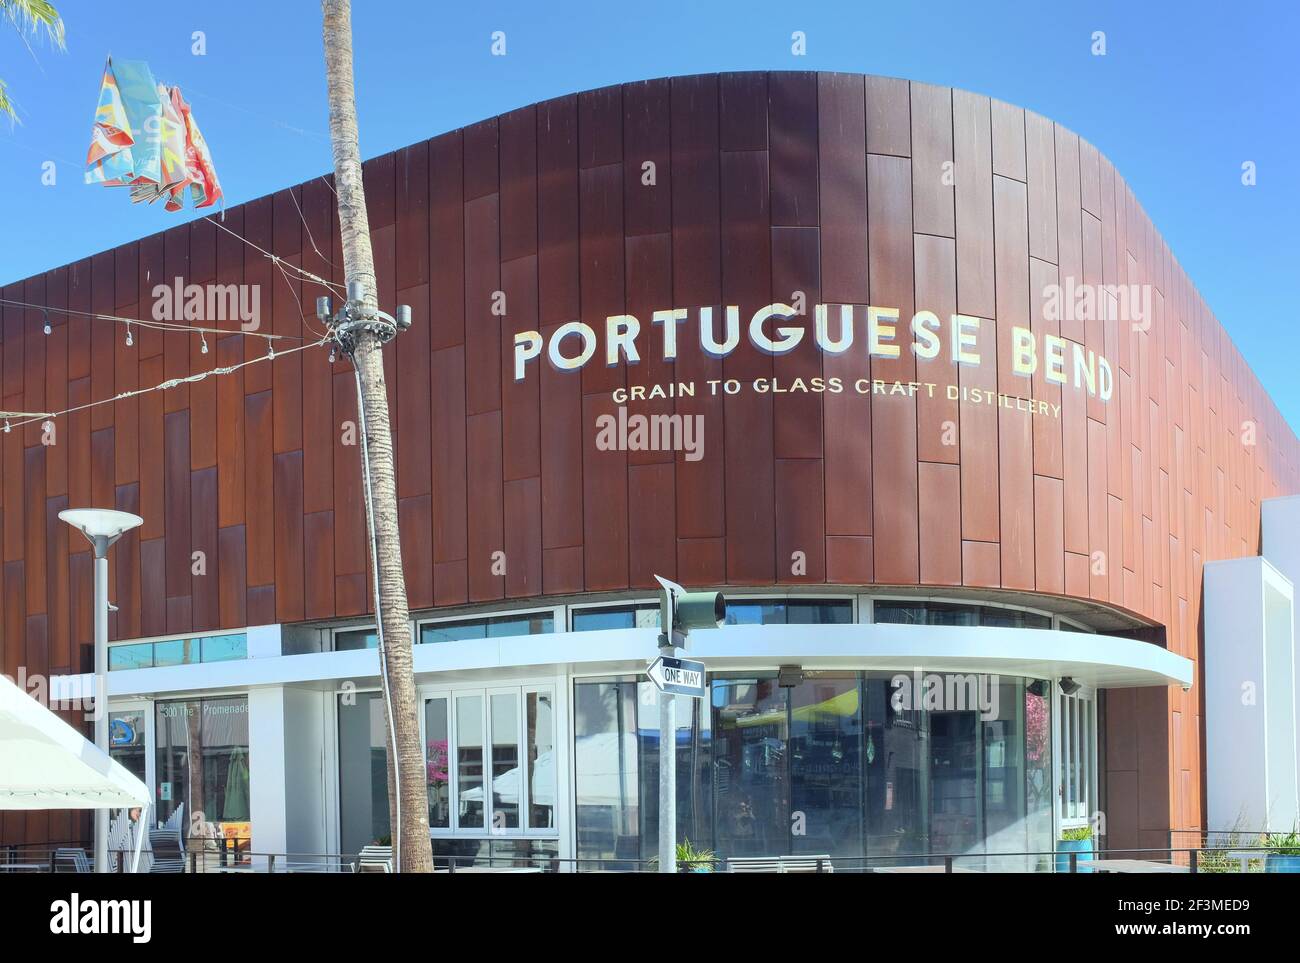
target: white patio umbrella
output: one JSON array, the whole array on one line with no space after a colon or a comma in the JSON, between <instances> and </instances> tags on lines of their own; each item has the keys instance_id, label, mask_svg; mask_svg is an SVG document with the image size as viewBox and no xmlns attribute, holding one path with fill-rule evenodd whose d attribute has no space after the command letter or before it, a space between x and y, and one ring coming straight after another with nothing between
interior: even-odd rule
<instances>
[{"instance_id":1,"label":"white patio umbrella","mask_svg":"<svg viewBox=\"0 0 1300 963\"><path fill-rule=\"evenodd\" d=\"M534 767L531 802L535 805L554 806L554 754L549 750L538 755ZM518 804L520 800L520 767L514 767L493 779L493 792L500 802L508 804ZM483 787L477 787L460 792L460 798L464 801L481 801L483 797Z\"/></svg>"},{"instance_id":2,"label":"white patio umbrella","mask_svg":"<svg viewBox=\"0 0 1300 963\"><path fill-rule=\"evenodd\" d=\"M148 807L152 798L145 784L7 678L0 675L0 809L29 810L58 809L103 809ZM132 871L138 866L139 850L137 846Z\"/></svg>"}]
</instances>

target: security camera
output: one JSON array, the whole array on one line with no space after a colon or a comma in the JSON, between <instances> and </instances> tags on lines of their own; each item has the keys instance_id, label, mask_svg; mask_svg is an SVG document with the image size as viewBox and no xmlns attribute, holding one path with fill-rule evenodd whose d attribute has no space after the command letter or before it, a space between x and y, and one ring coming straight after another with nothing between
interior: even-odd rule
<instances>
[{"instance_id":1,"label":"security camera","mask_svg":"<svg viewBox=\"0 0 1300 963\"><path fill-rule=\"evenodd\" d=\"M1184 683L1181 687L1183 692L1189 692L1192 687L1191 683Z\"/></svg>"}]
</instances>

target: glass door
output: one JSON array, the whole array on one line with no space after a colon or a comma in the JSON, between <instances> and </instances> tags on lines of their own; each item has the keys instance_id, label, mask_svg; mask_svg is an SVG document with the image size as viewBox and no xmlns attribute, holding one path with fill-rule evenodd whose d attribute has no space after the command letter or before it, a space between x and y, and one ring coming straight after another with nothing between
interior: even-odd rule
<instances>
[{"instance_id":1,"label":"glass door","mask_svg":"<svg viewBox=\"0 0 1300 963\"><path fill-rule=\"evenodd\" d=\"M486 829L484 773L485 753L484 734L486 729L484 699L481 692L456 694L453 736L454 740L456 817L454 829Z\"/></svg>"},{"instance_id":2,"label":"glass door","mask_svg":"<svg viewBox=\"0 0 1300 963\"><path fill-rule=\"evenodd\" d=\"M430 828L434 835L485 836L533 834L554 835L557 830L556 721L553 686L531 685L432 693L425 697L423 720Z\"/></svg>"},{"instance_id":3,"label":"glass door","mask_svg":"<svg viewBox=\"0 0 1300 963\"><path fill-rule=\"evenodd\" d=\"M789 853L791 824L787 753L789 745L788 690L778 686L775 678L715 680L711 693L715 716L713 736L715 817L718 854L726 856L759 856Z\"/></svg>"}]
</instances>

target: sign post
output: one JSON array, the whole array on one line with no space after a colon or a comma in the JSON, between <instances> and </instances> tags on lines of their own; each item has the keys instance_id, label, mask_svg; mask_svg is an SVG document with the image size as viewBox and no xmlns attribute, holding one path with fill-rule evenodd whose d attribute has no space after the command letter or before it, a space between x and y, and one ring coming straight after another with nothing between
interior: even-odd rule
<instances>
[{"instance_id":1,"label":"sign post","mask_svg":"<svg viewBox=\"0 0 1300 963\"><path fill-rule=\"evenodd\" d=\"M647 676L659 691L659 821L658 864L660 873L676 873L676 746L675 701L678 695L690 698L704 698L707 693L704 663L679 658L677 650L686 646L690 628L719 627L725 619L725 599L719 592L688 593L682 586L656 575L664 591L661 609L659 655L647 668Z\"/></svg>"}]
</instances>

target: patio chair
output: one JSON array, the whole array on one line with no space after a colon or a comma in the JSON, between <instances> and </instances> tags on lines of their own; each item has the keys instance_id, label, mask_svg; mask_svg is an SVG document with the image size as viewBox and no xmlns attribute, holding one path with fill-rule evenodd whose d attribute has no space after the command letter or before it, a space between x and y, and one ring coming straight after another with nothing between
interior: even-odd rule
<instances>
[{"instance_id":1,"label":"patio chair","mask_svg":"<svg viewBox=\"0 0 1300 963\"><path fill-rule=\"evenodd\" d=\"M355 873L371 872L376 873L392 873L392 846L368 845L363 848L353 865Z\"/></svg>"},{"instance_id":2,"label":"patio chair","mask_svg":"<svg viewBox=\"0 0 1300 963\"><path fill-rule=\"evenodd\" d=\"M92 873L92 868L90 860L83 849L73 847L57 848L54 853L53 872L58 873Z\"/></svg>"},{"instance_id":3,"label":"patio chair","mask_svg":"<svg viewBox=\"0 0 1300 963\"><path fill-rule=\"evenodd\" d=\"M153 858L149 873L166 874L184 873L185 869L185 857L180 837L173 831L166 829L150 829L148 836Z\"/></svg>"},{"instance_id":4,"label":"patio chair","mask_svg":"<svg viewBox=\"0 0 1300 963\"><path fill-rule=\"evenodd\" d=\"M148 847L152 855L152 861L148 873L170 874L185 872L185 849L183 825L184 803L178 806L161 828L151 828L148 832Z\"/></svg>"},{"instance_id":5,"label":"patio chair","mask_svg":"<svg viewBox=\"0 0 1300 963\"><path fill-rule=\"evenodd\" d=\"M821 872L833 872L833 866L829 855L821 855L799 856L751 857L733 857L726 860L727 871L733 873L816 873L821 860Z\"/></svg>"}]
</instances>

